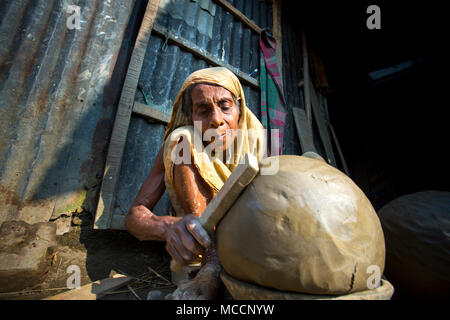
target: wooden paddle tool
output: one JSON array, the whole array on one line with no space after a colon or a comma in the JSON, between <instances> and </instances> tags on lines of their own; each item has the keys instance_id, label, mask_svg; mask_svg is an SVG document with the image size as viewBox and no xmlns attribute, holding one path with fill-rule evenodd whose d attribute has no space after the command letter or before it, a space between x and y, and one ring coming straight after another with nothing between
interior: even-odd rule
<instances>
[{"instance_id":1,"label":"wooden paddle tool","mask_svg":"<svg viewBox=\"0 0 450 320\"><path fill-rule=\"evenodd\" d=\"M234 171L233 171L217 194L209 203L201 215L198 219L203 228L211 235L215 226L219 223L228 210L234 203L245 188L256 176L259 171L259 166L256 157L251 154L246 154L244 157L243 162L239 164ZM172 259L171 264L171 270L174 272L179 272L182 267L179 263Z\"/></svg>"}]
</instances>

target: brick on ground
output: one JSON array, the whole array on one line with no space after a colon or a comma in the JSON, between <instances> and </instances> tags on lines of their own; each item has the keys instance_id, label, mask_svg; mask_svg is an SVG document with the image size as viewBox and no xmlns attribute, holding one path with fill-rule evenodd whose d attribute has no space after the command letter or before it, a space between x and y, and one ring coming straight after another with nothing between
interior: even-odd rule
<instances>
[{"instance_id":1,"label":"brick on ground","mask_svg":"<svg viewBox=\"0 0 450 320\"><path fill-rule=\"evenodd\" d=\"M34 286L42 281L49 268L47 250L51 247L56 245L56 224L49 222L42 222L33 224L29 224L23 221L5 221L0 228L0 292L8 292L17 291Z\"/></svg>"}]
</instances>

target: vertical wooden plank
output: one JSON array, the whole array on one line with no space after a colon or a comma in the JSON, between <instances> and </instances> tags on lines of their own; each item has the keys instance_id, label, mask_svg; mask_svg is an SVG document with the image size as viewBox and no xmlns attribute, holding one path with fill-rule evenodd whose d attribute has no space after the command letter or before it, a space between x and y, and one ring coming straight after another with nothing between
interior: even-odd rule
<instances>
[{"instance_id":1,"label":"vertical wooden plank","mask_svg":"<svg viewBox=\"0 0 450 320\"><path fill-rule=\"evenodd\" d=\"M311 151L317 153L314 145L312 133L309 126L307 118L304 110L297 107L292 108L294 120L300 142L301 148L303 153Z\"/></svg>"},{"instance_id":2,"label":"vertical wooden plank","mask_svg":"<svg viewBox=\"0 0 450 320\"><path fill-rule=\"evenodd\" d=\"M334 140L340 157L344 170L345 174L350 177L350 173L344 157L343 153L336 135L333 127L330 123L329 126L332 136Z\"/></svg>"},{"instance_id":3,"label":"vertical wooden plank","mask_svg":"<svg viewBox=\"0 0 450 320\"><path fill-rule=\"evenodd\" d=\"M149 0L135 44L122 90L108 151L100 195L95 218L94 229L108 229L111 227L114 203L116 190L120 172L122 159L125 146L130 119L132 112L138 81L151 32L158 9L160 0Z\"/></svg>"},{"instance_id":4,"label":"vertical wooden plank","mask_svg":"<svg viewBox=\"0 0 450 320\"><path fill-rule=\"evenodd\" d=\"M303 67L304 88L305 108L306 114L308 119L308 123L310 127L311 132L312 130L312 120L311 101L310 92L311 92L310 88L309 63L307 45L305 32L303 27L301 31L302 45Z\"/></svg>"},{"instance_id":5,"label":"vertical wooden plank","mask_svg":"<svg viewBox=\"0 0 450 320\"><path fill-rule=\"evenodd\" d=\"M308 78L305 82L305 90L306 88L306 82L310 83L309 84L311 101L311 105L316 122L319 130L319 134L321 138L326 154L327 158L327 162L335 167L336 167L336 162L332 148L330 136L328 131L328 127L325 121L325 116L322 111L319 99L318 100L317 94L314 87L308 76Z\"/></svg>"},{"instance_id":6,"label":"vertical wooden plank","mask_svg":"<svg viewBox=\"0 0 450 320\"><path fill-rule=\"evenodd\" d=\"M276 53L276 57L278 68L280 73L280 77L282 85L283 85L283 76L282 71L283 73L282 52L282 33L281 10L281 0L277 0L279 1L274 1L272 5L273 17L273 35L275 39L277 42Z\"/></svg>"}]
</instances>

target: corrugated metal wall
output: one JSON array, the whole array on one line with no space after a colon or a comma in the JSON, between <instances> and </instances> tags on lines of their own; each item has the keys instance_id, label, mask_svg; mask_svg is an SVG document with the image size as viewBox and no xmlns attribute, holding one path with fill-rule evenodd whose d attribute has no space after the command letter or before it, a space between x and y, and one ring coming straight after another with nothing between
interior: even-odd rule
<instances>
[{"instance_id":1,"label":"corrugated metal wall","mask_svg":"<svg viewBox=\"0 0 450 320\"><path fill-rule=\"evenodd\" d=\"M292 107L304 108L303 96L298 87L299 81L303 79L301 45L301 41L299 37L299 30L295 30L290 22L282 18L282 36L283 72L283 83L287 107L287 111L284 143L283 154L301 154L301 149L299 139L297 134L292 111Z\"/></svg>"},{"instance_id":2,"label":"corrugated metal wall","mask_svg":"<svg viewBox=\"0 0 450 320\"><path fill-rule=\"evenodd\" d=\"M284 154L302 154L301 148L294 121L292 110L294 106L305 110L303 90L298 87L299 82L303 79L303 63L301 34L298 25L298 21L292 22L283 14L282 22L283 68L283 77L284 89L286 93L287 112L286 125L285 129L287 133L283 150ZM318 153L326 160L326 155L324 147L319 134L318 128L313 120L313 135L314 145ZM323 116L327 112L322 105L319 106ZM317 95L320 95L319 90L315 90ZM282 3L286 6L286 0Z\"/></svg>"},{"instance_id":3,"label":"corrugated metal wall","mask_svg":"<svg viewBox=\"0 0 450 320\"><path fill-rule=\"evenodd\" d=\"M178 0L161 0L156 23L179 36L204 49L219 59L247 73L251 73L255 69L259 69L259 54L258 35L254 33L214 1L209 1L211 10L202 9L201 3L206 1ZM152 105L165 112L171 112L172 104L182 84L189 74L196 70L210 66L204 61L195 57L191 53L181 50L178 46L169 44L165 49L165 39L152 33L148 46L139 82ZM113 228L122 228L120 224L133 201L141 185L150 171L155 157L163 142L164 126L160 124L150 124L143 119L133 115L130 124L116 197L116 202L114 210ZM269 1L251 0L228 1L262 28L272 27L272 7ZM259 104L260 99L259 90L246 85L242 82L247 102L251 110L259 117L260 113ZM169 205L167 192L154 210L156 214L166 215ZM142 93L137 91L135 100L145 103ZM259 78L257 73L254 77Z\"/></svg>"},{"instance_id":4,"label":"corrugated metal wall","mask_svg":"<svg viewBox=\"0 0 450 320\"><path fill-rule=\"evenodd\" d=\"M1 0L0 5L0 221L20 219L30 223L46 221L60 213L82 207L91 212L95 212L100 182L102 177L106 151L122 83L139 24L140 11L145 10L145 1L116 0L112 1L95 0ZM68 12L68 5L80 6L80 29L68 29L66 22L73 12Z\"/></svg>"},{"instance_id":5,"label":"corrugated metal wall","mask_svg":"<svg viewBox=\"0 0 450 320\"><path fill-rule=\"evenodd\" d=\"M87 1L62 1L5 0L0 3L0 221L19 219L29 222L45 221L62 213L82 207L93 214L96 208L100 183L102 179L108 143L125 73L134 42L147 1ZM259 68L259 53L258 36L212 0L161 0L156 24L202 48L220 60L235 67L248 74ZM165 38L152 32L139 82L152 105L170 114L173 100L186 77L195 70L209 66L206 62L170 43L165 45ZM124 228L120 224L153 164L154 158L162 143L164 128L161 124L153 123L134 115L131 119L114 208L115 228ZM301 106L301 96L296 86L301 77L301 57L297 31L283 21L283 72L288 114L283 154L301 154L291 110L292 106ZM272 7L269 1L253 0L228 1L262 28L272 28ZM260 114L260 90L242 83L249 107L259 118ZM66 25L68 4L80 6L81 12L81 30L69 30ZM170 202L166 193L155 209L156 214L166 214ZM135 100L145 103L142 93L137 90Z\"/></svg>"}]
</instances>

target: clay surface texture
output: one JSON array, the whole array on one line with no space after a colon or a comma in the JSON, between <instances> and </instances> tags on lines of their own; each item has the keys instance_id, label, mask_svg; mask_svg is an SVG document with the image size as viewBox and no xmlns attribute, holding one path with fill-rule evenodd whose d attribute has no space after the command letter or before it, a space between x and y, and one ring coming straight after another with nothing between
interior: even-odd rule
<instances>
[{"instance_id":1,"label":"clay surface texture","mask_svg":"<svg viewBox=\"0 0 450 320\"><path fill-rule=\"evenodd\" d=\"M344 294L368 289L368 279L372 274L367 272L369 266L376 265L382 275L385 262L385 244L380 222L370 202L357 185L343 173L322 161L299 156L281 156L268 159L279 162L279 171L272 175L258 175L240 196L217 227L217 251L222 264L227 273L238 280L283 291L316 294Z\"/></svg>"}]
</instances>

